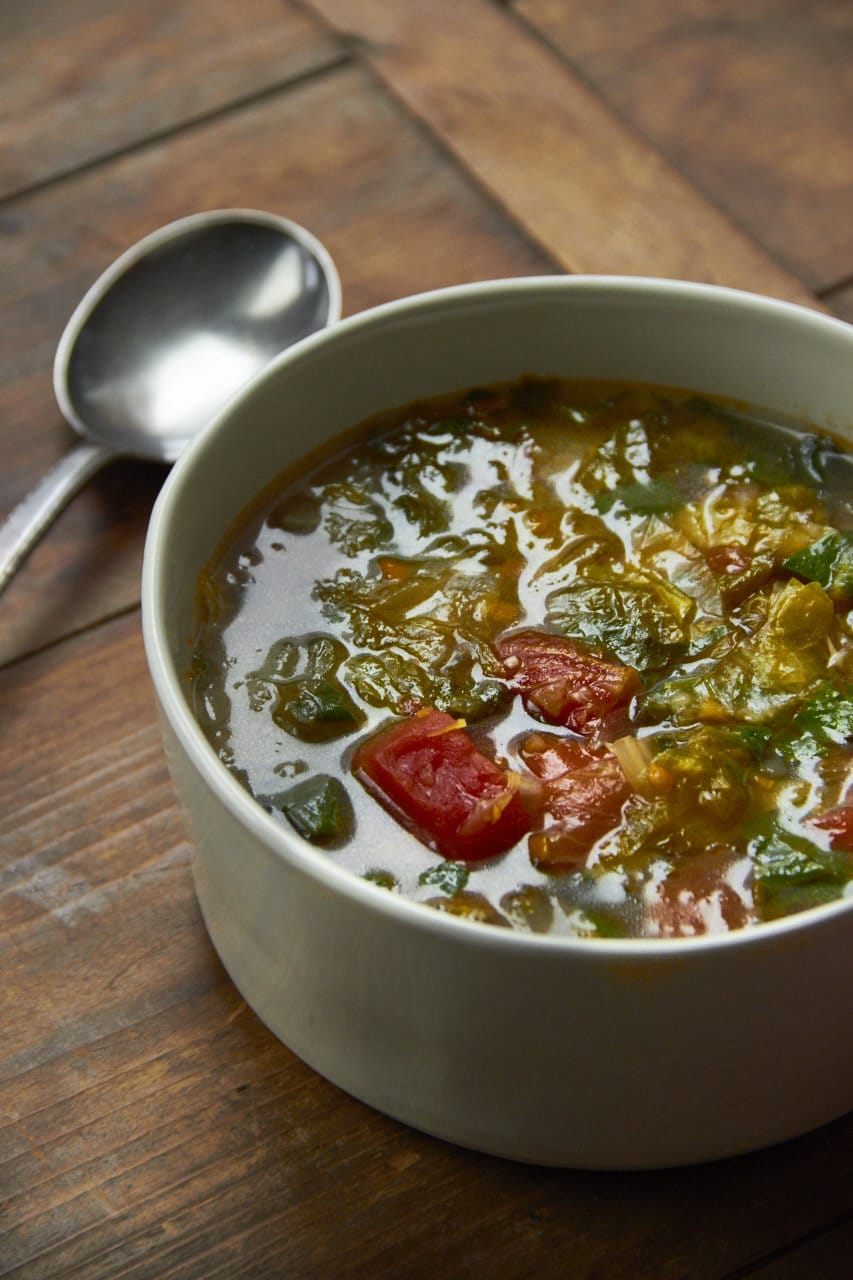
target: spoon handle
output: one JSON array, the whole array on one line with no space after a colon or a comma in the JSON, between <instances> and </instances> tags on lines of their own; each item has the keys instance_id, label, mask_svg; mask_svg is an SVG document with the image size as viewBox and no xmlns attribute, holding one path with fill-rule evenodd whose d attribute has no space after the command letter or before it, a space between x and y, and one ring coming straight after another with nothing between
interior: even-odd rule
<instances>
[{"instance_id":1,"label":"spoon handle","mask_svg":"<svg viewBox=\"0 0 853 1280\"><path fill-rule=\"evenodd\" d=\"M113 451L103 446L80 442L71 449L9 514L0 529L0 594L5 589L18 567L69 500L97 470L117 455Z\"/></svg>"}]
</instances>

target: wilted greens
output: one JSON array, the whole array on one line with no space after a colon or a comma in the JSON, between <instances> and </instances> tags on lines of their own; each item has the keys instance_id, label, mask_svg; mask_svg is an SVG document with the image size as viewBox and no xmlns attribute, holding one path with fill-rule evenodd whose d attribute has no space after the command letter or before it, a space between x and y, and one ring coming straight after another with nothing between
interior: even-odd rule
<instances>
[{"instance_id":1,"label":"wilted greens","mask_svg":"<svg viewBox=\"0 0 853 1280\"><path fill-rule=\"evenodd\" d=\"M366 881L472 921L587 937L686 936L753 925L841 897L853 877L853 460L831 437L706 397L649 386L531 377L404 406L369 421L334 443L323 457L277 478L242 517L199 580L197 622L188 680L196 713L219 757L275 817Z\"/></svg>"}]
</instances>

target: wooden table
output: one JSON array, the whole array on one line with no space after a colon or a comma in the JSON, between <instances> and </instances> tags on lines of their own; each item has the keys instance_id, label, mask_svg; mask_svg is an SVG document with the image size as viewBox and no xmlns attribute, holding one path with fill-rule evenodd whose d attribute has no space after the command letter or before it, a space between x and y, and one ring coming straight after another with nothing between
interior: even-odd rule
<instances>
[{"instance_id":1,"label":"wooden table","mask_svg":"<svg viewBox=\"0 0 853 1280\"><path fill-rule=\"evenodd\" d=\"M76 300L113 257L154 227L196 210L241 205L283 212L315 230L338 261L348 313L414 291L485 277L562 272L623 272L715 281L784 297L853 319L853 11L848 0L647 0L303 0L147 0L8 0L0 6L0 511L8 510L70 443L51 393L52 352ZM850 1118L778 1148L702 1168L621 1175L521 1167L434 1141L369 1110L312 1073L261 1025L227 980L202 926L189 875L190 850L166 771L140 639L139 574L146 519L164 471L123 462L106 471L67 510L0 602L0 868L0 1273L16 1277L145 1277L538 1276L792 1280L846 1276L853 1237Z\"/></svg>"}]
</instances>

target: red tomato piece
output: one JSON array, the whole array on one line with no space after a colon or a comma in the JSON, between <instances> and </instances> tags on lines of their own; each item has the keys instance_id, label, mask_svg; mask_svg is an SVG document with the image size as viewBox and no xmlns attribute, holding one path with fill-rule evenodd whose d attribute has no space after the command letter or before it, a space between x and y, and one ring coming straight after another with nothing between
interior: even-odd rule
<instances>
[{"instance_id":1,"label":"red tomato piece","mask_svg":"<svg viewBox=\"0 0 853 1280\"><path fill-rule=\"evenodd\" d=\"M558 871L574 869L584 864L594 844L620 822L623 804L630 794L630 788L615 757L605 750L592 748L573 739L561 739L551 734L532 734L521 747L521 758L542 783L541 803L544 828L529 838L530 860L542 871Z\"/></svg>"},{"instance_id":2,"label":"red tomato piece","mask_svg":"<svg viewBox=\"0 0 853 1280\"><path fill-rule=\"evenodd\" d=\"M810 820L811 824L830 834L830 845L833 850L853 852L853 804L846 804Z\"/></svg>"},{"instance_id":3,"label":"red tomato piece","mask_svg":"<svg viewBox=\"0 0 853 1280\"><path fill-rule=\"evenodd\" d=\"M475 862L498 855L514 845L529 829L529 820L519 794L519 775L502 769L478 751L464 730L464 723L439 710L427 709L382 731L360 745L353 758L353 770L365 787L421 841L447 858Z\"/></svg>"},{"instance_id":4,"label":"red tomato piece","mask_svg":"<svg viewBox=\"0 0 853 1280\"><path fill-rule=\"evenodd\" d=\"M590 734L616 709L625 706L642 685L640 674L632 667L599 658L564 637L531 629L505 634L497 641L496 650L512 686L549 722L563 725L580 734Z\"/></svg>"},{"instance_id":5,"label":"red tomato piece","mask_svg":"<svg viewBox=\"0 0 853 1280\"><path fill-rule=\"evenodd\" d=\"M616 765L615 759L610 753L572 738L544 732L535 732L527 735L521 744L519 753L525 765L536 777L545 781L559 779L592 763L606 759Z\"/></svg>"},{"instance_id":6,"label":"red tomato piece","mask_svg":"<svg viewBox=\"0 0 853 1280\"><path fill-rule=\"evenodd\" d=\"M713 572L733 575L744 572L749 568L752 562L752 556L741 547L736 544L717 544L708 548L705 554L707 563Z\"/></svg>"}]
</instances>

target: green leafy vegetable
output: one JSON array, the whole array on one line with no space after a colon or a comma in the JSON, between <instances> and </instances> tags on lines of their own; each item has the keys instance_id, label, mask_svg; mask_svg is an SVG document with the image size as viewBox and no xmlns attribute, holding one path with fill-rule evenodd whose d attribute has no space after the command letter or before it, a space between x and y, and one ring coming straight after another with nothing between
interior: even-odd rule
<instances>
[{"instance_id":1,"label":"green leafy vegetable","mask_svg":"<svg viewBox=\"0 0 853 1280\"><path fill-rule=\"evenodd\" d=\"M294 828L309 841L322 844L337 844L347 840L354 827L354 816L351 802L341 781L329 775L318 775L298 784L286 792L274 798L275 807L280 808Z\"/></svg>"},{"instance_id":2,"label":"green leafy vegetable","mask_svg":"<svg viewBox=\"0 0 853 1280\"><path fill-rule=\"evenodd\" d=\"M803 704L794 717L790 732L779 742L779 750L789 760L803 762L810 759L821 758L834 748L845 745L853 736L853 685L836 686L827 681L822 683L814 695Z\"/></svg>"},{"instance_id":3,"label":"green leafy vegetable","mask_svg":"<svg viewBox=\"0 0 853 1280\"><path fill-rule=\"evenodd\" d=\"M605 939L616 939L628 936L628 931L625 923L616 912L608 912L586 908L583 913L584 918L590 926L594 936Z\"/></svg>"},{"instance_id":4,"label":"green leafy vegetable","mask_svg":"<svg viewBox=\"0 0 853 1280\"><path fill-rule=\"evenodd\" d=\"M361 651L346 663L346 678L364 701L402 715L427 704L474 721L505 708L511 695L497 677L503 673L491 647L492 635L517 621L519 610L517 581L521 564L514 525L508 524L487 528L474 527L461 534L444 534L430 541L422 557L379 556L363 574L348 568L317 582L314 591L328 617L346 622L354 645Z\"/></svg>"},{"instance_id":5,"label":"green leafy vegetable","mask_svg":"<svg viewBox=\"0 0 853 1280\"><path fill-rule=\"evenodd\" d=\"M671 477L661 477L640 481L633 481L619 485L608 491L601 492L595 496L594 505L599 512L606 513L615 506L619 506L629 513L646 515L671 513L683 504L683 498Z\"/></svg>"},{"instance_id":6,"label":"green leafy vegetable","mask_svg":"<svg viewBox=\"0 0 853 1280\"><path fill-rule=\"evenodd\" d=\"M618 487L647 481L651 457L649 436L645 423L639 418L632 418L627 422L620 422L611 435L598 446L578 472L578 480L593 496L594 501L600 497L605 500Z\"/></svg>"},{"instance_id":7,"label":"green leafy vegetable","mask_svg":"<svg viewBox=\"0 0 853 1280\"><path fill-rule=\"evenodd\" d=\"M394 507L403 512L408 522L425 537L438 533L446 529L450 522L450 509L448 500L453 490L459 487L459 469L446 465L440 468L417 452L408 458L399 470L398 480L402 491L393 500ZM446 494L448 498L437 496L442 493Z\"/></svg>"},{"instance_id":8,"label":"green leafy vegetable","mask_svg":"<svg viewBox=\"0 0 853 1280\"><path fill-rule=\"evenodd\" d=\"M642 568L666 580L696 602L697 608L719 619L723 609L720 586L705 557L680 531L657 516L653 515L637 523L631 534L634 553Z\"/></svg>"},{"instance_id":9,"label":"green leafy vegetable","mask_svg":"<svg viewBox=\"0 0 853 1280\"><path fill-rule=\"evenodd\" d=\"M755 756L760 756L765 752L772 738L771 730L760 726L743 724L733 727L733 732L743 745Z\"/></svg>"},{"instance_id":10,"label":"green leafy vegetable","mask_svg":"<svg viewBox=\"0 0 853 1280\"><path fill-rule=\"evenodd\" d=\"M474 674L471 662L461 662L444 672L428 669L416 661L392 652L379 654L363 654L350 659L346 667L346 674L359 696L370 705L387 708L397 714L408 714L422 706L432 706L472 722L505 709L512 698L505 684L493 679L478 679Z\"/></svg>"},{"instance_id":11,"label":"green leafy vegetable","mask_svg":"<svg viewBox=\"0 0 853 1280\"><path fill-rule=\"evenodd\" d=\"M660 680L639 697L638 712L640 723L657 723L668 721L676 725L686 725L699 719L701 708L707 696L704 684L704 674L678 675Z\"/></svg>"},{"instance_id":12,"label":"green leafy vegetable","mask_svg":"<svg viewBox=\"0 0 853 1280\"><path fill-rule=\"evenodd\" d=\"M732 546L741 549L750 562L746 572L749 589L753 589L788 557L823 535L826 529L823 503L813 488L805 485L787 485L766 489L757 484L744 483L743 476L736 476L696 501L687 504L672 516L672 521L695 546L707 552L716 547ZM730 575L721 573L721 585Z\"/></svg>"},{"instance_id":13,"label":"green leafy vegetable","mask_svg":"<svg viewBox=\"0 0 853 1280\"><path fill-rule=\"evenodd\" d=\"M683 741L656 753L652 767L647 770L640 790L651 798L659 794L666 796L670 817L687 829L696 817L712 822L717 829L727 827L743 817L751 803L746 772L747 752L740 734L724 728L705 725L692 731Z\"/></svg>"},{"instance_id":14,"label":"green leafy vegetable","mask_svg":"<svg viewBox=\"0 0 853 1280\"><path fill-rule=\"evenodd\" d=\"M391 652L382 654L361 654L349 660L346 669L346 675L360 697L371 706L385 707L399 715L407 714L421 706L429 705L431 683L427 671L417 662Z\"/></svg>"},{"instance_id":15,"label":"green leafy vegetable","mask_svg":"<svg viewBox=\"0 0 853 1280\"><path fill-rule=\"evenodd\" d=\"M329 679L322 679L314 681L305 681L298 685L298 692L294 698L279 705L274 717L280 724L283 718L305 730L322 725L334 724L339 727L346 725L355 726L363 720L363 716L356 708L343 686Z\"/></svg>"},{"instance_id":16,"label":"green leafy vegetable","mask_svg":"<svg viewBox=\"0 0 853 1280\"><path fill-rule=\"evenodd\" d=\"M366 871L362 878L380 887L390 891L395 892L400 890L400 884L396 877L390 872L384 869L375 868Z\"/></svg>"},{"instance_id":17,"label":"green leafy vegetable","mask_svg":"<svg viewBox=\"0 0 853 1280\"><path fill-rule=\"evenodd\" d=\"M834 446L824 438L808 433L792 431L787 442L780 449L780 440L784 439L776 429L755 433L750 441L750 458L746 465L747 472L753 480L765 485L782 485L789 483L819 486L825 482L827 456L836 452Z\"/></svg>"},{"instance_id":18,"label":"green leafy vegetable","mask_svg":"<svg viewBox=\"0 0 853 1280\"><path fill-rule=\"evenodd\" d=\"M582 640L595 649L603 650L642 672L657 670L686 653L690 642L690 622L695 612L695 601L661 577L630 566L608 566L593 563L567 587L553 592L547 597L547 620L569 638Z\"/></svg>"},{"instance_id":19,"label":"green leafy vegetable","mask_svg":"<svg viewBox=\"0 0 853 1280\"><path fill-rule=\"evenodd\" d=\"M754 868L754 894L756 907L762 919L774 919L838 897L851 872L850 859L821 849L811 841L782 827L776 818L766 817L759 825L764 828L750 841L749 850Z\"/></svg>"},{"instance_id":20,"label":"green leafy vegetable","mask_svg":"<svg viewBox=\"0 0 853 1280\"><path fill-rule=\"evenodd\" d=\"M847 598L853 597L853 532L830 532L811 545L787 558L783 566L799 577L811 581L817 582L831 593Z\"/></svg>"},{"instance_id":21,"label":"green leafy vegetable","mask_svg":"<svg viewBox=\"0 0 853 1280\"><path fill-rule=\"evenodd\" d=\"M335 675L347 653L346 647L332 636L285 637L272 645L262 666L248 675L246 682L250 706L255 711L272 702L272 719L286 732L305 741L326 741L350 732L363 723L365 716Z\"/></svg>"},{"instance_id":22,"label":"green leafy vegetable","mask_svg":"<svg viewBox=\"0 0 853 1280\"><path fill-rule=\"evenodd\" d=\"M436 887L449 896L459 893L464 889L468 881L470 873L468 866L464 862L452 861L446 861L429 867L419 875L418 880L419 885Z\"/></svg>"},{"instance_id":23,"label":"green leafy vegetable","mask_svg":"<svg viewBox=\"0 0 853 1280\"><path fill-rule=\"evenodd\" d=\"M790 707L814 685L825 669L827 636L833 621L833 604L817 583L802 584L791 579L770 601L766 619L754 634L736 644L718 663L715 669L699 681L699 688L707 694L707 704L699 710L700 717L719 718L720 710L740 720L762 722Z\"/></svg>"},{"instance_id":24,"label":"green leafy vegetable","mask_svg":"<svg viewBox=\"0 0 853 1280\"><path fill-rule=\"evenodd\" d=\"M325 513L323 523L330 540L337 544L343 554L352 557L365 550L376 550L393 537L393 526L387 518L383 508L365 489L351 481L326 485L323 496Z\"/></svg>"}]
</instances>

